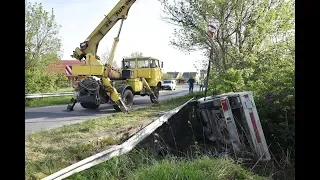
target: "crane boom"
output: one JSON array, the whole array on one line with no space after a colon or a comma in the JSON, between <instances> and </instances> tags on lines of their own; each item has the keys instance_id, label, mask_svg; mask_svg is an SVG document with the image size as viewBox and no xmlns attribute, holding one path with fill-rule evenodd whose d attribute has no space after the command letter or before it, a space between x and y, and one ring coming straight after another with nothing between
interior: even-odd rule
<instances>
[{"instance_id":1,"label":"crane boom","mask_svg":"<svg viewBox=\"0 0 320 180\"><path fill-rule=\"evenodd\" d=\"M119 41L119 38L121 31L124 19L121 19L121 22L117 37L114 38L114 40L112 48L107 61L107 63L110 67L113 63L114 57L117 45Z\"/></svg>"},{"instance_id":2,"label":"crane boom","mask_svg":"<svg viewBox=\"0 0 320 180\"><path fill-rule=\"evenodd\" d=\"M90 55L96 57L97 61L98 60L97 55L96 55L99 43L103 38L118 21L118 20L127 18L127 15L130 8L136 0L120 0L115 6L109 13L100 23L88 37L83 43L80 43L80 49L78 46L73 53L72 57L77 59L80 60L85 57L86 59L86 55L90 53ZM103 64L100 61L99 64Z\"/></svg>"}]
</instances>

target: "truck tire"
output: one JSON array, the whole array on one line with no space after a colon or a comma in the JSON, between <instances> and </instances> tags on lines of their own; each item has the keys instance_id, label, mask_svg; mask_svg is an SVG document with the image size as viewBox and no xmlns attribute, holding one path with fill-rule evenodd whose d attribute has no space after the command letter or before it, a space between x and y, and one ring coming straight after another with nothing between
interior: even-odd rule
<instances>
[{"instance_id":1,"label":"truck tire","mask_svg":"<svg viewBox=\"0 0 320 180\"><path fill-rule=\"evenodd\" d=\"M130 108L131 109L133 102L134 95L133 94L131 90L127 89L126 89L122 95L122 97L121 95L122 100L127 107L129 112ZM113 108L118 112L122 111L121 110L118 106L119 105L114 104L116 105L113 105Z\"/></svg>"},{"instance_id":2,"label":"truck tire","mask_svg":"<svg viewBox=\"0 0 320 180\"><path fill-rule=\"evenodd\" d=\"M100 105L101 104L89 103L80 103L80 104L83 108L90 109L97 109Z\"/></svg>"},{"instance_id":3,"label":"truck tire","mask_svg":"<svg viewBox=\"0 0 320 180\"><path fill-rule=\"evenodd\" d=\"M150 99L152 103L158 103L159 91L159 87L157 86L155 87L151 87L152 90L155 95L155 98L152 93L151 95L150 93Z\"/></svg>"}]
</instances>

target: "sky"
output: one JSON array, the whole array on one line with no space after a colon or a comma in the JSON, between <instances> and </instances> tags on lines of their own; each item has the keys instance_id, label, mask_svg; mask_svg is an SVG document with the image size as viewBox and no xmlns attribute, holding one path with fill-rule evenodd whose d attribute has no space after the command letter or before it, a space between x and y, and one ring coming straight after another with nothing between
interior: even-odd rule
<instances>
[{"instance_id":1,"label":"sky","mask_svg":"<svg viewBox=\"0 0 320 180\"><path fill-rule=\"evenodd\" d=\"M170 37L173 37L174 26L165 22L161 19L162 14L160 1L156 0L137 0L132 6L129 11L128 18L125 20L121 31L120 38L115 54L115 60L119 66L123 56L128 56L133 52L142 52L144 56L152 56L164 62L164 72L172 71L183 72L196 70L193 64L198 60L204 59L200 52L192 52L188 55L176 49L170 45ZM63 53L62 60L72 60L71 55L75 48L89 36L89 35L118 2L120 0L32 0L27 0L30 2L41 2L46 10L49 11L53 8L56 18L56 22L62 26L60 30L60 35L63 45ZM97 55L101 55L107 49L111 50L114 38L117 34L121 20L115 25L100 42Z\"/></svg>"}]
</instances>

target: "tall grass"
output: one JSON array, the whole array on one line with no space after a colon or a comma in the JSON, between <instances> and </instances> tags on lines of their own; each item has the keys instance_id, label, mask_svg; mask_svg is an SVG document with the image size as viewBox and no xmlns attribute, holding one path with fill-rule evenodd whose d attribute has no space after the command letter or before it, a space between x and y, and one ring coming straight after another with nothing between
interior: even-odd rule
<instances>
[{"instance_id":1,"label":"tall grass","mask_svg":"<svg viewBox=\"0 0 320 180\"><path fill-rule=\"evenodd\" d=\"M257 180L266 178L258 176L242 167L235 161L230 158L226 157L215 158L207 156L202 156L195 158L187 157L189 158L184 158L172 156L170 154L165 157L160 157L147 150L136 149L129 153L129 154L114 158L97 166L74 175L68 178L74 180L99 180L108 179L113 180L117 179L144 180L152 179L153 180L177 179L186 180L203 180L207 179L214 180L247 179Z\"/></svg>"}]
</instances>

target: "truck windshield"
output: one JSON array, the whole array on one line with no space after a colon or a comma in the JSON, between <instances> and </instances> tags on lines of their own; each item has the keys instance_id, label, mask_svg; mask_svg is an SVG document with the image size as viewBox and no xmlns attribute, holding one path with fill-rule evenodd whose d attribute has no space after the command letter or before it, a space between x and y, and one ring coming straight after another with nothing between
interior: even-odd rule
<instances>
[{"instance_id":1,"label":"truck windshield","mask_svg":"<svg viewBox=\"0 0 320 180\"><path fill-rule=\"evenodd\" d=\"M124 64L125 68L124 66L125 69L130 68L136 68L136 63L133 59L133 61L125 61Z\"/></svg>"}]
</instances>

